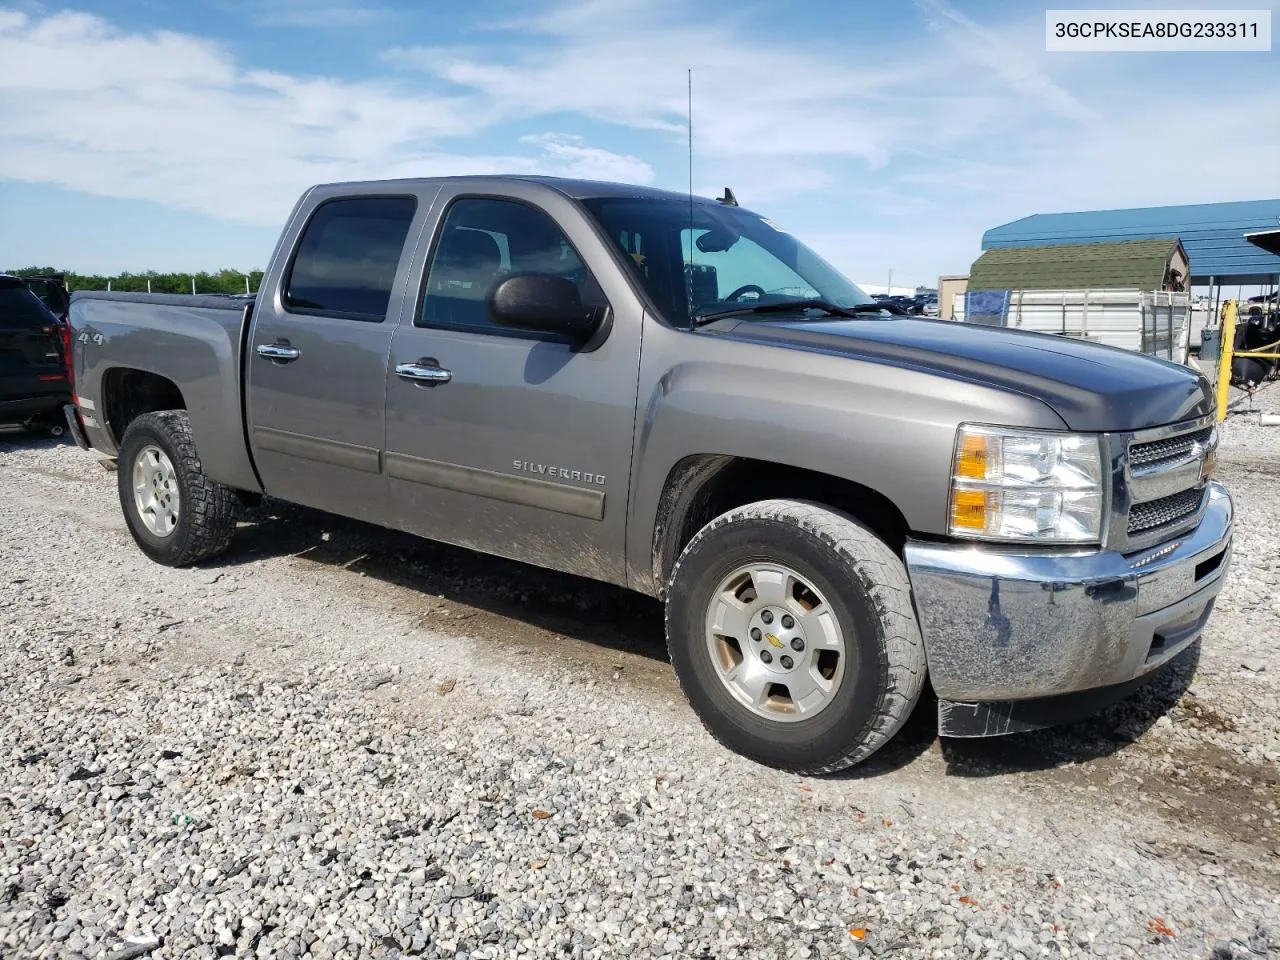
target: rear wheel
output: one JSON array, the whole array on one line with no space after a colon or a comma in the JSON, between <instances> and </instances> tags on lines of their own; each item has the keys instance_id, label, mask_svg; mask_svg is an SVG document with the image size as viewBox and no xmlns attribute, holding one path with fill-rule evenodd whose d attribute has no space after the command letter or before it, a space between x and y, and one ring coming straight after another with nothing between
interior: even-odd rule
<instances>
[{"instance_id":1,"label":"rear wheel","mask_svg":"<svg viewBox=\"0 0 1280 960\"><path fill-rule=\"evenodd\" d=\"M128 426L120 446L117 473L119 496L129 531L140 548L152 560L170 566L183 566L206 560L226 550L234 528L235 494L232 489L205 476L191 435L189 418L185 411L162 411L141 415Z\"/></svg>"},{"instance_id":2,"label":"rear wheel","mask_svg":"<svg viewBox=\"0 0 1280 960\"><path fill-rule=\"evenodd\" d=\"M712 521L694 537L677 562L667 593L668 650L682 687L705 727L728 748L767 765L805 773L825 773L848 767L869 757L900 729L920 697L926 673L923 648L904 567L892 550L854 519L818 504L776 499L740 507Z\"/></svg>"}]
</instances>

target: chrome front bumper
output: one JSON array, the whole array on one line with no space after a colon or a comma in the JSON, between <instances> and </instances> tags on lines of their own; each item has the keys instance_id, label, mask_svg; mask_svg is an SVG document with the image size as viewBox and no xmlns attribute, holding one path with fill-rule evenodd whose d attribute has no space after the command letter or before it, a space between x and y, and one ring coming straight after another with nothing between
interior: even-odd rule
<instances>
[{"instance_id":1,"label":"chrome front bumper","mask_svg":"<svg viewBox=\"0 0 1280 960\"><path fill-rule=\"evenodd\" d=\"M1229 566L1233 520L1232 500L1224 487L1213 482L1201 524L1193 530L1152 547L1128 554L1104 550L1019 553L990 547L909 541L904 550L933 686L941 700L953 703L1032 700L1123 684L1160 667L1192 643L1204 628Z\"/></svg>"}]
</instances>

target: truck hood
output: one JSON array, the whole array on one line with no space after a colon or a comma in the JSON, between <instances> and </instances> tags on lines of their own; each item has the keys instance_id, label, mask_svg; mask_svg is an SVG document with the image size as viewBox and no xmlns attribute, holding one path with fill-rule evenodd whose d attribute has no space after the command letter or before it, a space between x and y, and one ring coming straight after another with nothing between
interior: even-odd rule
<instances>
[{"instance_id":1,"label":"truck hood","mask_svg":"<svg viewBox=\"0 0 1280 960\"><path fill-rule=\"evenodd\" d=\"M1213 413L1212 391L1206 378L1191 368L1117 348L1066 337L947 321L915 318L781 321L757 317L729 319L703 327L700 332L734 339L777 345L928 371L944 377L978 383L1040 399L1060 416L1069 429L1083 431L1130 431L1195 418Z\"/></svg>"}]
</instances>

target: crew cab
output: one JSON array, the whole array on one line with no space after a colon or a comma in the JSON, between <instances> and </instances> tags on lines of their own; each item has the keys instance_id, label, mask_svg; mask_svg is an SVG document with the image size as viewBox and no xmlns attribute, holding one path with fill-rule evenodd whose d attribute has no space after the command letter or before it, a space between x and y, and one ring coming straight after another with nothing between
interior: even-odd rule
<instances>
[{"instance_id":1,"label":"crew cab","mask_svg":"<svg viewBox=\"0 0 1280 960\"><path fill-rule=\"evenodd\" d=\"M1211 477L1217 440L1209 383L1192 369L1124 351L1036 334L901 316L882 307L781 226L735 203L625 185L529 177L466 177L320 185L297 201L254 299L77 292L71 304L76 399L66 413L80 444L116 460L120 501L132 536L147 556L170 566L208 562L231 544L237 504L263 495L633 589L665 603L667 643L678 681L706 728L730 748L765 764L810 773L836 770L866 759L902 726L931 678L943 736L987 736L1058 723L1120 695L1198 639L1229 569L1232 499Z\"/></svg>"}]
</instances>

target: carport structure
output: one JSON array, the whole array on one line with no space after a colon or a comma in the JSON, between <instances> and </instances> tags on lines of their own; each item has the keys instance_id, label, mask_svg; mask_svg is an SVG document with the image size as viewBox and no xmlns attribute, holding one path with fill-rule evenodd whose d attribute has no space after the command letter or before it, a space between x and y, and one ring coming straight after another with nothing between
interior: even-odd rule
<instances>
[{"instance_id":1,"label":"carport structure","mask_svg":"<svg viewBox=\"0 0 1280 960\"><path fill-rule=\"evenodd\" d=\"M1212 288L1215 317L1223 285L1280 287L1280 199L1262 200L1033 215L989 229L982 238L983 251L1005 248L1107 243L1175 238L1180 241L1190 262L1191 285Z\"/></svg>"}]
</instances>

